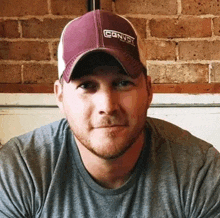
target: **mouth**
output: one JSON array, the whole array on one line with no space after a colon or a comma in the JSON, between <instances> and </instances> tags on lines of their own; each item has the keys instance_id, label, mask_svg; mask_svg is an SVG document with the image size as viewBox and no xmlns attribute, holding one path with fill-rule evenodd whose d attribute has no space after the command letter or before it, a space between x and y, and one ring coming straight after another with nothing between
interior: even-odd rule
<instances>
[{"instance_id":1,"label":"mouth","mask_svg":"<svg viewBox=\"0 0 220 218\"><path fill-rule=\"evenodd\" d=\"M104 128L102 129L107 129L110 128L108 129L120 128L124 128L127 126L125 125L104 125L106 126L102 126L94 127L94 129L99 129Z\"/></svg>"},{"instance_id":2,"label":"mouth","mask_svg":"<svg viewBox=\"0 0 220 218\"><path fill-rule=\"evenodd\" d=\"M121 133L126 131L127 129L125 125L110 125L106 126L107 125L103 126L100 126L93 129L94 130L100 133L101 134L115 134L110 136L112 137L113 135L115 138L118 134L122 134Z\"/></svg>"}]
</instances>

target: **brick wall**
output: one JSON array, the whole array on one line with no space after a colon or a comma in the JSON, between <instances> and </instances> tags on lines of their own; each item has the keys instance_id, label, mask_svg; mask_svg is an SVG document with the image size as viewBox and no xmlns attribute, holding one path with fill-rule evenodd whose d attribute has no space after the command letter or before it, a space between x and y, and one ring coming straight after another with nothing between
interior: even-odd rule
<instances>
[{"instance_id":1,"label":"brick wall","mask_svg":"<svg viewBox=\"0 0 220 218\"><path fill-rule=\"evenodd\" d=\"M152 77L153 87L154 91L166 93L172 92L195 93L220 93L220 0L159 0L100 0L102 9L112 11L127 17L136 27L145 40L147 45L146 54L147 58L146 63L148 70L148 74ZM44 92L48 93L53 92L53 83L57 78L57 58L56 54L57 46L62 29L68 21L87 12L87 0L31 0L31 4L29 0L1 0L0 15L0 92Z\"/></svg>"}]
</instances>

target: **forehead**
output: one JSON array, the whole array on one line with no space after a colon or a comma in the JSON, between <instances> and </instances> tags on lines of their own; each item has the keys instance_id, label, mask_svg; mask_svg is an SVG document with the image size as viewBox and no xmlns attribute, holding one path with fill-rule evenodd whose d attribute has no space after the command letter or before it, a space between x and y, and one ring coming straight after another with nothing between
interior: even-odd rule
<instances>
[{"instance_id":1,"label":"forehead","mask_svg":"<svg viewBox=\"0 0 220 218\"><path fill-rule=\"evenodd\" d=\"M89 54L81 59L77 64L71 76L71 80L78 79L85 76L99 73L103 73L112 72L127 75L126 71L123 68L119 62L112 56L104 52L97 52Z\"/></svg>"}]
</instances>

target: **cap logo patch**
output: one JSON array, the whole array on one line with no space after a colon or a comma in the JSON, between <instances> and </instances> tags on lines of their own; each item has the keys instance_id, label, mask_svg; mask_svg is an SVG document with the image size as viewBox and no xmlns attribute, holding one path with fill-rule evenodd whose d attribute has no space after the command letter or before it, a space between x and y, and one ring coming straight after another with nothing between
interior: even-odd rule
<instances>
[{"instance_id":1,"label":"cap logo patch","mask_svg":"<svg viewBox=\"0 0 220 218\"><path fill-rule=\"evenodd\" d=\"M135 38L129 35L113 30L103 30L104 36L106 38L116 38L121 40L122 41L132 45L135 46L134 42Z\"/></svg>"}]
</instances>

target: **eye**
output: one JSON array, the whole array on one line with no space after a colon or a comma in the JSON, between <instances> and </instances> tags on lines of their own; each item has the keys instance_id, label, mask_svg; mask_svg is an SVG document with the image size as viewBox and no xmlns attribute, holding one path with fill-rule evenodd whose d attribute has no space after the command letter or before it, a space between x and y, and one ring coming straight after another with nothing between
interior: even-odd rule
<instances>
[{"instance_id":1,"label":"eye","mask_svg":"<svg viewBox=\"0 0 220 218\"><path fill-rule=\"evenodd\" d=\"M134 83L132 81L128 80L122 80L117 82L113 85L118 89L123 90L127 90L131 89L134 85Z\"/></svg>"},{"instance_id":2,"label":"eye","mask_svg":"<svg viewBox=\"0 0 220 218\"><path fill-rule=\"evenodd\" d=\"M118 85L121 86L125 86L132 85L132 82L131 81L123 80L124 81L120 81Z\"/></svg>"},{"instance_id":3,"label":"eye","mask_svg":"<svg viewBox=\"0 0 220 218\"><path fill-rule=\"evenodd\" d=\"M81 84L76 88L79 88L85 91L90 92L88 91L92 92L90 91L95 91L97 89L97 85L93 82L85 82Z\"/></svg>"}]
</instances>

